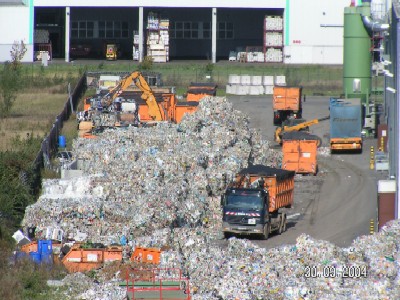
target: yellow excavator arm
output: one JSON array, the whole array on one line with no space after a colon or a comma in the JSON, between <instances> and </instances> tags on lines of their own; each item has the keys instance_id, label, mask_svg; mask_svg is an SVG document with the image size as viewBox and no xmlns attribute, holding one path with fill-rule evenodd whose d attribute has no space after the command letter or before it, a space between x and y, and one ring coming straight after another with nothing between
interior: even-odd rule
<instances>
[{"instance_id":1,"label":"yellow excavator arm","mask_svg":"<svg viewBox=\"0 0 400 300\"><path fill-rule=\"evenodd\" d=\"M313 119L315 120L308 121L292 126L284 126L283 128L283 132L299 131L306 128L310 126L318 123L320 121L317 119Z\"/></svg>"},{"instance_id":2,"label":"yellow excavator arm","mask_svg":"<svg viewBox=\"0 0 400 300\"><path fill-rule=\"evenodd\" d=\"M133 80L136 85L142 92L141 98L146 101L146 103L148 107L148 112L151 118L156 121L161 121L163 120L160 109L157 103L153 93L150 87L140 72L134 72L132 78L133 76Z\"/></svg>"},{"instance_id":3,"label":"yellow excavator arm","mask_svg":"<svg viewBox=\"0 0 400 300\"><path fill-rule=\"evenodd\" d=\"M318 119L315 119L310 121L306 121L292 126L287 126L277 127L275 131L275 135L274 137L276 142L280 143L281 145L282 141L282 137L284 133L289 132L295 131L299 131L308 127L312 125L318 124L321 121L330 119L329 118L329 116Z\"/></svg>"},{"instance_id":4,"label":"yellow excavator arm","mask_svg":"<svg viewBox=\"0 0 400 300\"><path fill-rule=\"evenodd\" d=\"M138 88L139 88L142 93L141 98L146 101L148 108L148 112L152 119L156 121L161 121L163 120L160 109L157 103L153 93L150 87L141 72L135 71L121 80L121 82L108 93L103 98L102 104L107 107L111 105L117 96L121 94L124 90L130 86L133 81Z\"/></svg>"}]
</instances>

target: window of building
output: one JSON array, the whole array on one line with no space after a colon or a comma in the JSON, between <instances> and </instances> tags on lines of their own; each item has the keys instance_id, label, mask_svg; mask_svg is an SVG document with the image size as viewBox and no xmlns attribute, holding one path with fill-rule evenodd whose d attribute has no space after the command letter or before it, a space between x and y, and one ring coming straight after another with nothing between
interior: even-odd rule
<instances>
[{"instance_id":1,"label":"window of building","mask_svg":"<svg viewBox=\"0 0 400 300\"><path fill-rule=\"evenodd\" d=\"M83 38L81 39L88 38L94 38L94 22L92 21L75 21L71 22L71 37L74 38Z\"/></svg>"},{"instance_id":2,"label":"window of building","mask_svg":"<svg viewBox=\"0 0 400 300\"><path fill-rule=\"evenodd\" d=\"M204 39L210 39L211 37L211 23L209 22L206 22L202 23L202 35Z\"/></svg>"},{"instance_id":3,"label":"window of building","mask_svg":"<svg viewBox=\"0 0 400 300\"><path fill-rule=\"evenodd\" d=\"M218 25L218 39L233 39L234 35L233 23L227 22L219 22Z\"/></svg>"},{"instance_id":4,"label":"window of building","mask_svg":"<svg viewBox=\"0 0 400 300\"><path fill-rule=\"evenodd\" d=\"M129 25L128 27L128 22L120 21L99 21L98 25L99 35L100 38L128 38L129 36L128 31Z\"/></svg>"},{"instance_id":5,"label":"window of building","mask_svg":"<svg viewBox=\"0 0 400 300\"><path fill-rule=\"evenodd\" d=\"M170 38L173 39L201 39L205 38L206 39L210 38L210 23L196 22L192 22L187 21L183 22L171 22L170 31ZM207 32L204 36L204 30ZM206 29L204 29L204 25L206 26Z\"/></svg>"}]
</instances>

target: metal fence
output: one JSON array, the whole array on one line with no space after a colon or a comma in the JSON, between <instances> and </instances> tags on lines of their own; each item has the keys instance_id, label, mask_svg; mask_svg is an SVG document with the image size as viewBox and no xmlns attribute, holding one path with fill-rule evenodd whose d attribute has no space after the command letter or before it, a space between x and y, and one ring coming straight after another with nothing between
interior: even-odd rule
<instances>
[{"instance_id":1,"label":"metal fence","mask_svg":"<svg viewBox=\"0 0 400 300\"><path fill-rule=\"evenodd\" d=\"M83 74L71 94L65 102L63 110L57 116L47 137L45 137L41 144L41 148L38 153L33 163L33 167L35 174L39 174L42 169L50 166L50 159L55 156L58 150L59 144L59 136L63 127L64 122L68 120L74 110L76 110L78 104L81 96L86 90L86 74ZM41 177L37 176L39 178Z\"/></svg>"}]
</instances>

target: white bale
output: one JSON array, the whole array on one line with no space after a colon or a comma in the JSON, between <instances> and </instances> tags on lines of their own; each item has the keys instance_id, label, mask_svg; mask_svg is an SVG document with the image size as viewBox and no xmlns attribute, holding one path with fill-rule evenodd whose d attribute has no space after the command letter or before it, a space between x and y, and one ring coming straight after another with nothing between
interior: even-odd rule
<instances>
[{"instance_id":1,"label":"white bale","mask_svg":"<svg viewBox=\"0 0 400 300\"><path fill-rule=\"evenodd\" d=\"M240 76L239 76L235 74L230 74L228 79L228 83L231 84L240 84Z\"/></svg>"},{"instance_id":2,"label":"white bale","mask_svg":"<svg viewBox=\"0 0 400 300\"><path fill-rule=\"evenodd\" d=\"M262 84L262 76L254 75L251 78L251 84L255 86L263 85Z\"/></svg>"},{"instance_id":3,"label":"white bale","mask_svg":"<svg viewBox=\"0 0 400 300\"><path fill-rule=\"evenodd\" d=\"M236 94L237 88L238 85L233 84L230 84L226 85L226 93L229 94Z\"/></svg>"},{"instance_id":4,"label":"white bale","mask_svg":"<svg viewBox=\"0 0 400 300\"><path fill-rule=\"evenodd\" d=\"M274 76L270 75L264 75L263 78L263 85L266 86L273 86L274 84Z\"/></svg>"},{"instance_id":5,"label":"white bale","mask_svg":"<svg viewBox=\"0 0 400 300\"><path fill-rule=\"evenodd\" d=\"M251 76L249 75L241 75L240 80L240 84L243 85L251 85Z\"/></svg>"},{"instance_id":6,"label":"white bale","mask_svg":"<svg viewBox=\"0 0 400 300\"><path fill-rule=\"evenodd\" d=\"M268 95L272 95L273 93L273 85L267 85L265 86L264 87L264 94Z\"/></svg>"},{"instance_id":7,"label":"white bale","mask_svg":"<svg viewBox=\"0 0 400 300\"><path fill-rule=\"evenodd\" d=\"M286 77L283 75L278 75L280 76L276 76L275 79L275 84L280 85L286 85Z\"/></svg>"},{"instance_id":8,"label":"white bale","mask_svg":"<svg viewBox=\"0 0 400 300\"><path fill-rule=\"evenodd\" d=\"M239 85L237 86L236 95L248 95L249 93L250 86L246 85Z\"/></svg>"},{"instance_id":9,"label":"white bale","mask_svg":"<svg viewBox=\"0 0 400 300\"><path fill-rule=\"evenodd\" d=\"M263 86L259 85L260 86L250 86L249 95L262 95L264 92Z\"/></svg>"}]
</instances>

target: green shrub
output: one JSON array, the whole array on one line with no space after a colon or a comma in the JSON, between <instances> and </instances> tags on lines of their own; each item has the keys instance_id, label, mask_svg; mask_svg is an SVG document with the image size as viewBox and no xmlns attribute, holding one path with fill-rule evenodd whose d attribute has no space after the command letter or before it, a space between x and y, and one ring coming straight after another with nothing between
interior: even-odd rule
<instances>
[{"instance_id":1,"label":"green shrub","mask_svg":"<svg viewBox=\"0 0 400 300\"><path fill-rule=\"evenodd\" d=\"M13 105L16 99L17 95L20 85L20 74L19 70L15 68L11 63L5 63L3 69L0 74L0 118L4 118L8 117L11 111Z\"/></svg>"},{"instance_id":2,"label":"green shrub","mask_svg":"<svg viewBox=\"0 0 400 300\"><path fill-rule=\"evenodd\" d=\"M139 65L140 66L138 66L140 70L151 70L153 67L153 58L150 56L145 56L143 60Z\"/></svg>"}]
</instances>

